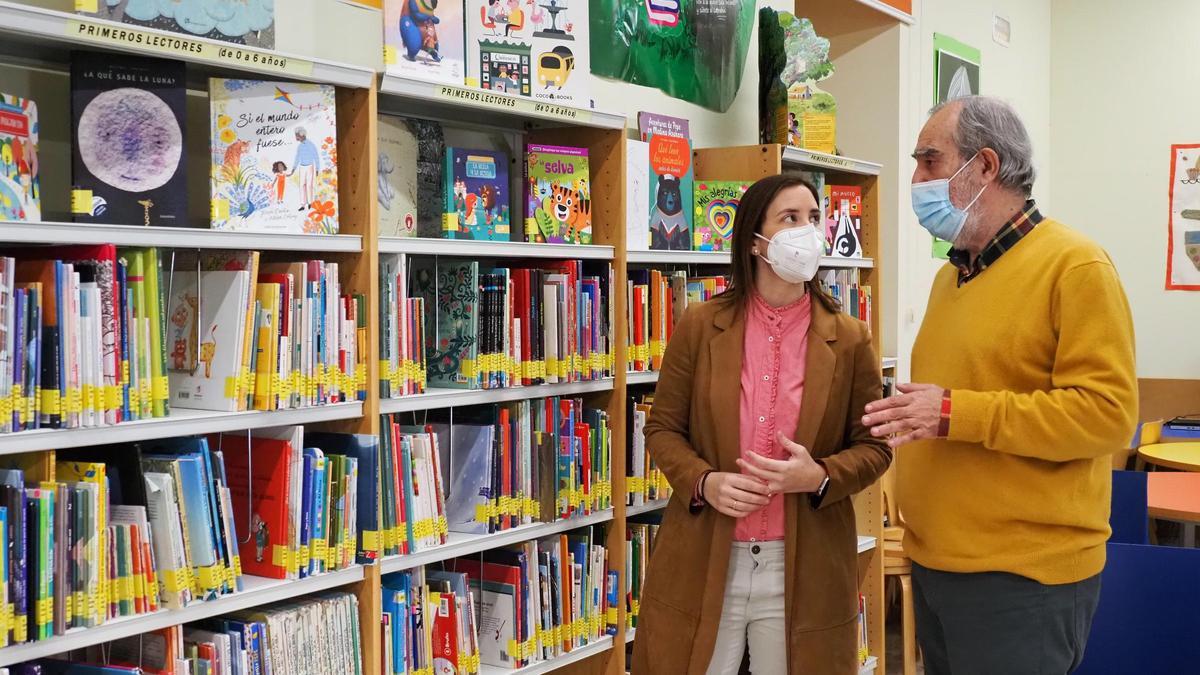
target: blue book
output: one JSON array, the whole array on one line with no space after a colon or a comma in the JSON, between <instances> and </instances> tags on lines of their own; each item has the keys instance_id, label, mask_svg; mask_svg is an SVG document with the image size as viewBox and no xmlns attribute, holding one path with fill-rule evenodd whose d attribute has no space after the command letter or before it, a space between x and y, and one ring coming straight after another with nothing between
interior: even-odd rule
<instances>
[{"instance_id":1,"label":"blue book","mask_svg":"<svg viewBox=\"0 0 1200 675\"><path fill-rule=\"evenodd\" d=\"M310 542L327 540L327 533L325 513L327 508L328 496L328 462L322 450L315 448L309 448L305 453L312 453L314 462L314 472L313 476L314 496L310 513L311 524ZM325 558L312 555L310 559L310 573L324 572L326 567Z\"/></svg>"},{"instance_id":2,"label":"blue book","mask_svg":"<svg viewBox=\"0 0 1200 675\"><path fill-rule=\"evenodd\" d=\"M449 488L446 498L445 508L449 531L471 534L488 534L489 522L477 518L481 508L485 512L496 491L492 483L493 469L493 449L496 427L484 424L454 424L452 435L450 424L432 424L441 453L449 452L449 479L446 484Z\"/></svg>"},{"instance_id":3,"label":"blue book","mask_svg":"<svg viewBox=\"0 0 1200 675\"><path fill-rule=\"evenodd\" d=\"M7 602L13 605L14 610L10 630L10 644L21 641L26 637L28 609L28 581L27 512L23 470L0 470L0 496L8 511L7 559L11 570Z\"/></svg>"},{"instance_id":4,"label":"blue book","mask_svg":"<svg viewBox=\"0 0 1200 675\"><path fill-rule=\"evenodd\" d=\"M240 649L246 653L246 662L248 670L244 671L246 675L260 675L260 666L255 657L255 651L256 647L252 629L252 623L234 620L225 620L221 622L221 627L224 632L236 637Z\"/></svg>"},{"instance_id":5,"label":"blue book","mask_svg":"<svg viewBox=\"0 0 1200 675\"><path fill-rule=\"evenodd\" d=\"M357 461L357 501L356 505L357 521L357 563L369 564L378 558L380 549L380 511L379 444L378 437L374 435L315 432L305 434L305 442L326 451L345 455Z\"/></svg>"},{"instance_id":6,"label":"blue book","mask_svg":"<svg viewBox=\"0 0 1200 675\"><path fill-rule=\"evenodd\" d=\"M198 454L179 455L144 455L144 462L150 471L172 474L171 465L178 465L180 480L179 489L183 496L187 519L184 525L188 533L189 558L196 570L212 568L217 562L217 549L213 538L214 526L204 479L203 461ZM215 595L216 587L202 589L202 594L208 596Z\"/></svg>"},{"instance_id":7,"label":"blue book","mask_svg":"<svg viewBox=\"0 0 1200 675\"><path fill-rule=\"evenodd\" d=\"M306 448L303 452L303 472L302 487L300 544L302 551L310 551L310 546L312 535L312 511L316 488L314 483L315 475L316 448ZM302 564L299 569L299 574L302 579L310 575L311 556L304 555L301 560L307 560L309 564Z\"/></svg>"},{"instance_id":8,"label":"blue book","mask_svg":"<svg viewBox=\"0 0 1200 675\"><path fill-rule=\"evenodd\" d=\"M232 568L232 552L227 545L221 527L223 519L217 492L217 478L221 477L221 483L225 485L223 454L220 464L220 472L216 471L214 457L205 437L184 437L159 441L156 450L164 450L182 455L198 457L201 462L203 492L212 526L212 536L218 558L228 567Z\"/></svg>"}]
</instances>

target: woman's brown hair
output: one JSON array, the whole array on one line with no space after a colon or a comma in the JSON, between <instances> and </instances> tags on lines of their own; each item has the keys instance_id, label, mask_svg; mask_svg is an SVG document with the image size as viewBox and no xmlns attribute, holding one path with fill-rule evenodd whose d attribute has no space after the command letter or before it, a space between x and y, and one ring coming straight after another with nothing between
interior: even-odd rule
<instances>
[{"instance_id":1,"label":"woman's brown hair","mask_svg":"<svg viewBox=\"0 0 1200 675\"><path fill-rule=\"evenodd\" d=\"M736 212L732 238L731 261L731 279L729 288L717 297L736 306L739 311L744 309L754 288L755 278L755 266L753 250L756 244L756 234L760 233L770 205L782 190L802 185L811 193L819 207L823 200L812 183L797 174L780 174L761 179L751 185L741 199ZM840 303L814 280L805 283L808 292L827 310L833 312L841 311Z\"/></svg>"}]
</instances>

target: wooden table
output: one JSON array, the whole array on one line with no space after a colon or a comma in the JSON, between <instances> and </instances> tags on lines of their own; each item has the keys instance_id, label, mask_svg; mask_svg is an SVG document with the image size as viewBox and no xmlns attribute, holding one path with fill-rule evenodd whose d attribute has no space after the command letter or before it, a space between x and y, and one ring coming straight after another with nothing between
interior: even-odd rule
<instances>
[{"instance_id":1,"label":"wooden table","mask_svg":"<svg viewBox=\"0 0 1200 675\"><path fill-rule=\"evenodd\" d=\"M1200 472L1200 442L1190 441L1183 442L1168 442L1145 445L1138 448L1138 459L1146 463L1161 467L1190 472Z\"/></svg>"},{"instance_id":2,"label":"wooden table","mask_svg":"<svg viewBox=\"0 0 1200 675\"><path fill-rule=\"evenodd\" d=\"M1158 518L1182 522L1184 537L1184 546L1190 548L1195 546L1195 525L1200 523L1200 473L1190 472L1152 472L1147 474L1147 487L1148 513L1151 518Z\"/></svg>"}]
</instances>

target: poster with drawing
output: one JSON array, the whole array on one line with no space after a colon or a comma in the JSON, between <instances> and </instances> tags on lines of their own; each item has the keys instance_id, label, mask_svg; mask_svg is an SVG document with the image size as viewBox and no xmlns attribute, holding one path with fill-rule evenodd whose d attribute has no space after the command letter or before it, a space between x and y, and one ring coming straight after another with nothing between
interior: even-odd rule
<instances>
[{"instance_id":1,"label":"poster with drawing","mask_svg":"<svg viewBox=\"0 0 1200 675\"><path fill-rule=\"evenodd\" d=\"M1168 229L1166 290L1200 290L1200 144L1177 144L1171 146L1171 163L1169 197L1170 207Z\"/></svg>"},{"instance_id":2,"label":"poster with drawing","mask_svg":"<svg viewBox=\"0 0 1200 675\"><path fill-rule=\"evenodd\" d=\"M944 34L934 33L934 104L940 104L962 97L980 94L980 50L958 41ZM937 259L947 259L952 244L934 237L932 255Z\"/></svg>"}]
</instances>

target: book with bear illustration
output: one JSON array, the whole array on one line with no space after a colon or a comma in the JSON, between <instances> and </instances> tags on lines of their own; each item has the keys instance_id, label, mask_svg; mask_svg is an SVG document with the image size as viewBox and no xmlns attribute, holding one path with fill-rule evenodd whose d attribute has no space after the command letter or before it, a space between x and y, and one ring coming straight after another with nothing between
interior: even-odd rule
<instances>
[{"instance_id":1,"label":"book with bear illustration","mask_svg":"<svg viewBox=\"0 0 1200 675\"><path fill-rule=\"evenodd\" d=\"M733 225L741 197L749 187L749 183L733 181L701 181L696 185L694 243L694 251L730 251Z\"/></svg>"},{"instance_id":2,"label":"book with bear illustration","mask_svg":"<svg viewBox=\"0 0 1200 675\"><path fill-rule=\"evenodd\" d=\"M526 151L526 189L525 240L533 242L583 244L592 244L591 202L588 152L585 148L539 145L528 145Z\"/></svg>"},{"instance_id":3,"label":"book with bear illustration","mask_svg":"<svg viewBox=\"0 0 1200 675\"><path fill-rule=\"evenodd\" d=\"M467 84L557 104L591 108L589 25L588 3L583 0L466 0Z\"/></svg>"},{"instance_id":4,"label":"book with bear illustration","mask_svg":"<svg viewBox=\"0 0 1200 675\"><path fill-rule=\"evenodd\" d=\"M211 116L211 225L212 229L282 233L336 234L338 230L336 105L333 85L214 78L209 80Z\"/></svg>"},{"instance_id":5,"label":"book with bear illustration","mask_svg":"<svg viewBox=\"0 0 1200 675\"><path fill-rule=\"evenodd\" d=\"M384 0L383 7L384 30L384 57L386 74L460 86L464 84L465 70L463 22L464 18L464 0Z\"/></svg>"},{"instance_id":6,"label":"book with bear illustration","mask_svg":"<svg viewBox=\"0 0 1200 675\"><path fill-rule=\"evenodd\" d=\"M642 111L637 114L640 136L648 145L649 183L650 249L655 250L691 250L693 245L694 187L689 120Z\"/></svg>"},{"instance_id":7,"label":"book with bear illustration","mask_svg":"<svg viewBox=\"0 0 1200 675\"><path fill-rule=\"evenodd\" d=\"M446 149L444 170L445 196L442 223L443 237L451 239L491 240L504 241L510 240L509 157L505 152L466 149L450 147Z\"/></svg>"}]
</instances>

